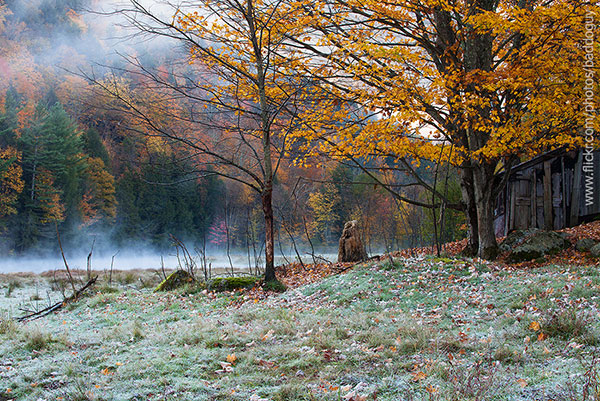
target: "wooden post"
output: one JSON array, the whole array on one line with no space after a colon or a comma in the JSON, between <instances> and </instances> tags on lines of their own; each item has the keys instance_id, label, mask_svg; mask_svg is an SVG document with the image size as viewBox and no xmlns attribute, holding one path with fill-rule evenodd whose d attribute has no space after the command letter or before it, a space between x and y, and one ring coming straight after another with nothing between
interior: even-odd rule
<instances>
[{"instance_id":1,"label":"wooden post","mask_svg":"<svg viewBox=\"0 0 600 401\"><path fill-rule=\"evenodd\" d=\"M510 216L509 227L507 231L507 232L515 228L515 224L516 198L517 191L516 189L518 181L515 181L511 183L510 209Z\"/></svg>"},{"instance_id":2,"label":"wooden post","mask_svg":"<svg viewBox=\"0 0 600 401\"><path fill-rule=\"evenodd\" d=\"M544 174L543 178L544 192L544 229L549 230L553 230L553 215L552 196L551 173L551 165L550 161L545 161L543 165L544 165Z\"/></svg>"},{"instance_id":3,"label":"wooden post","mask_svg":"<svg viewBox=\"0 0 600 401\"><path fill-rule=\"evenodd\" d=\"M567 198L566 183L565 176L566 178L565 171L564 156L560 156L561 162L561 186L562 194L561 199L563 214L563 222L561 229L568 227L567 204L566 200Z\"/></svg>"},{"instance_id":4,"label":"wooden post","mask_svg":"<svg viewBox=\"0 0 600 401\"><path fill-rule=\"evenodd\" d=\"M504 219L504 235L505 237L508 233L509 229L509 219L510 215L509 204L509 195L510 179L505 187L505 196L504 200L505 206L504 210L505 214Z\"/></svg>"},{"instance_id":5,"label":"wooden post","mask_svg":"<svg viewBox=\"0 0 600 401\"><path fill-rule=\"evenodd\" d=\"M531 195L531 228L537 228L537 172L534 166L532 174Z\"/></svg>"},{"instance_id":6,"label":"wooden post","mask_svg":"<svg viewBox=\"0 0 600 401\"><path fill-rule=\"evenodd\" d=\"M579 151L578 158L576 164L575 163L573 182L569 224L571 226L576 226L579 222L580 205L579 203L581 188L582 166L583 160L583 156L581 151Z\"/></svg>"}]
</instances>

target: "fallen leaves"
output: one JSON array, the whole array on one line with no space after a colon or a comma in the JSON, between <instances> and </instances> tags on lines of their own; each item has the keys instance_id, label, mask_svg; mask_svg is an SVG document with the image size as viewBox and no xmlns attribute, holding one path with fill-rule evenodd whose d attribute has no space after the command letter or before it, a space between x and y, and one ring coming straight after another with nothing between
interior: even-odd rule
<instances>
[{"instance_id":1,"label":"fallen leaves","mask_svg":"<svg viewBox=\"0 0 600 401\"><path fill-rule=\"evenodd\" d=\"M233 372L233 367L232 363L222 361L218 363L220 363L221 369L214 371L218 374L229 373Z\"/></svg>"},{"instance_id":2,"label":"fallen leaves","mask_svg":"<svg viewBox=\"0 0 600 401\"><path fill-rule=\"evenodd\" d=\"M114 368L110 367L106 367L100 371L101 374L106 376L109 375L113 375L114 373Z\"/></svg>"},{"instance_id":3,"label":"fallen leaves","mask_svg":"<svg viewBox=\"0 0 600 401\"><path fill-rule=\"evenodd\" d=\"M412 375L412 381L419 381L425 379L427 376L427 374L422 371L417 371L419 372L413 372Z\"/></svg>"},{"instance_id":4,"label":"fallen leaves","mask_svg":"<svg viewBox=\"0 0 600 401\"><path fill-rule=\"evenodd\" d=\"M287 264L289 265L276 266L276 276L289 290L313 283L321 281L327 277L339 273L341 269L353 266L353 263L329 263L305 264L304 267L298 263ZM272 291L266 291L260 286L256 286L250 289L240 289L235 292L243 296L230 300L230 306L236 306L240 307L247 303L251 303L256 304L263 300L265 300L271 296L278 294Z\"/></svg>"},{"instance_id":5,"label":"fallen leaves","mask_svg":"<svg viewBox=\"0 0 600 401\"><path fill-rule=\"evenodd\" d=\"M268 399L262 398L259 396L255 394L254 394L250 396L249 401L269 401Z\"/></svg>"},{"instance_id":6,"label":"fallen leaves","mask_svg":"<svg viewBox=\"0 0 600 401\"><path fill-rule=\"evenodd\" d=\"M267 341L271 339L273 337L274 331L271 329L265 334L261 337L262 342L263 341Z\"/></svg>"},{"instance_id":7,"label":"fallen leaves","mask_svg":"<svg viewBox=\"0 0 600 401\"><path fill-rule=\"evenodd\" d=\"M365 401L370 398L375 400L377 398L375 389L370 388L365 382L359 382L353 389L349 386L344 386L338 389L342 392L346 393L341 398L342 400L349 401ZM333 387L337 390L339 387Z\"/></svg>"},{"instance_id":8,"label":"fallen leaves","mask_svg":"<svg viewBox=\"0 0 600 401\"><path fill-rule=\"evenodd\" d=\"M578 252L573 245L571 247L553 256L549 257L543 262L537 262L533 261L520 263L512 265L521 268L531 268L551 264L576 265L600 265L600 260L592 261L588 256L588 252ZM600 221L594 221L558 231L569 234L569 239L574 245L579 239L590 238L600 242ZM390 254L395 257L413 257L419 255L435 255L436 251L434 247L423 247L419 248L409 248ZM442 249L443 253L452 256L460 254L467 244L467 239L443 244ZM500 255L499 262L504 263L507 253ZM498 239L499 243L503 238Z\"/></svg>"},{"instance_id":9,"label":"fallen leaves","mask_svg":"<svg viewBox=\"0 0 600 401\"><path fill-rule=\"evenodd\" d=\"M291 289L320 281L327 277L338 273L342 269L353 265L353 263L329 263L307 264L303 266L298 263L293 263L287 265L278 267L277 275L278 279L284 283L287 287Z\"/></svg>"},{"instance_id":10,"label":"fallen leaves","mask_svg":"<svg viewBox=\"0 0 600 401\"><path fill-rule=\"evenodd\" d=\"M257 365L267 369L271 369L275 367L275 362L265 360L261 359L259 359L256 361Z\"/></svg>"},{"instance_id":11,"label":"fallen leaves","mask_svg":"<svg viewBox=\"0 0 600 401\"><path fill-rule=\"evenodd\" d=\"M343 400L350 401L365 401L367 400L367 396L362 396L358 394L357 394L353 391L343 396L342 397Z\"/></svg>"}]
</instances>

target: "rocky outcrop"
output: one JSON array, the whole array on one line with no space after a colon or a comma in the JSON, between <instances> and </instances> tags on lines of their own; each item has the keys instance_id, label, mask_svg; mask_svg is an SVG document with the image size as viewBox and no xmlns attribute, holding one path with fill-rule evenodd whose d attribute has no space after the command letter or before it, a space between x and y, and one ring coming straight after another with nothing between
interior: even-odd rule
<instances>
[{"instance_id":1,"label":"rocky outcrop","mask_svg":"<svg viewBox=\"0 0 600 401\"><path fill-rule=\"evenodd\" d=\"M588 251L593 247L596 245L596 241L591 238L582 238L577 241L575 245L576 250L582 252Z\"/></svg>"},{"instance_id":2,"label":"rocky outcrop","mask_svg":"<svg viewBox=\"0 0 600 401\"><path fill-rule=\"evenodd\" d=\"M520 229L511 231L506 237L499 245L500 252L506 252L512 250L523 243L527 238L540 231L540 230L534 228L532 229L522 230Z\"/></svg>"},{"instance_id":3,"label":"rocky outcrop","mask_svg":"<svg viewBox=\"0 0 600 401\"><path fill-rule=\"evenodd\" d=\"M600 243L598 243L590 248L590 254L594 257L600 257Z\"/></svg>"},{"instance_id":4,"label":"rocky outcrop","mask_svg":"<svg viewBox=\"0 0 600 401\"><path fill-rule=\"evenodd\" d=\"M567 234L550 231L538 231L525 239L521 244L514 247L507 257L507 261L511 263L517 263L541 258L545 256L554 254L568 248L571 244L566 235Z\"/></svg>"},{"instance_id":5,"label":"rocky outcrop","mask_svg":"<svg viewBox=\"0 0 600 401\"><path fill-rule=\"evenodd\" d=\"M341 237L339 241L338 262L359 262L368 258L360 233L358 225L358 221L354 220L345 223Z\"/></svg>"}]
</instances>

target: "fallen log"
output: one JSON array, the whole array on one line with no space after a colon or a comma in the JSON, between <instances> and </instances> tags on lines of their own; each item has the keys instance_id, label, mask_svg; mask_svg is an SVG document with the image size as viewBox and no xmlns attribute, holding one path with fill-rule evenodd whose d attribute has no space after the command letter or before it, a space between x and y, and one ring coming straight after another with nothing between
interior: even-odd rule
<instances>
[{"instance_id":1,"label":"fallen log","mask_svg":"<svg viewBox=\"0 0 600 401\"><path fill-rule=\"evenodd\" d=\"M77 290L76 290L74 294L64 300L51 305L46 308L36 312L23 316L16 318L17 321L22 322L35 320L48 315L60 309L70 303L75 301L89 288L94 285L98 277L99 276L95 276L88 281L84 286Z\"/></svg>"}]
</instances>

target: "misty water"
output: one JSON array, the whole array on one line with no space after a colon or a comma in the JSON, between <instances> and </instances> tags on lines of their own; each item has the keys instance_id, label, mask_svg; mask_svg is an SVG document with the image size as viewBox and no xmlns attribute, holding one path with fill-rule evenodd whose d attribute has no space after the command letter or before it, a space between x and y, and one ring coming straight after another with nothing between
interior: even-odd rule
<instances>
[{"instance_id":1,"label":"misty water","mask_svg":"<svg viewBox=\"0 0 600 401\"><path fill-rule=\"evenodd\" d=\"M176 269L185 262L179 262L177 256L173 253L140 252L129 251L120 252L114 257L113 270L152 269L161 269L163 264L165 269ZM0 260L0 273L32 272L37 273L64 269L64 263L59 253L55 256L36 257L32 256L12 257L5 257ZM207 255L206 261L215 272L230 271L232 266L234 271L240 273L247 272L249 267L248 255L240 253L231 254L231 264L225 252L219 253L215 252ZM111 266L112 254L93 254L91 260L91 266L93 270L100 271L109 270ZM87 269L87 254L67 256L67 261L70 269ZM276 266L298 261L296 255L284 255L278 254L275 258ZM338 256L330 251L319 255L318 261L323 262L324 260L335 262ZM312 256L304 254L302 258L305 263L313 263ZM199 270L201 263L199 256L194 258ZM251 256L250 265L254 270L255 260ZM259 260L259 267L263 263Z\"/></svg>"}]
</instances>

